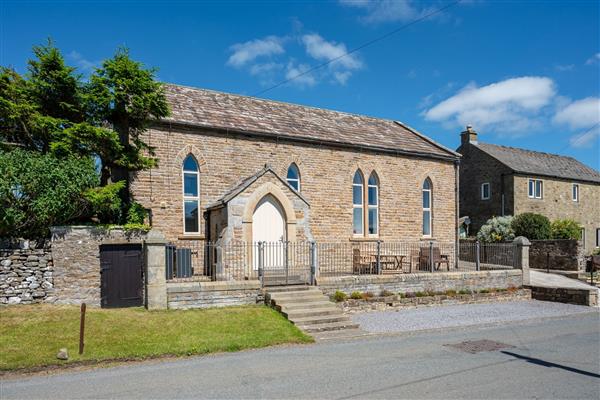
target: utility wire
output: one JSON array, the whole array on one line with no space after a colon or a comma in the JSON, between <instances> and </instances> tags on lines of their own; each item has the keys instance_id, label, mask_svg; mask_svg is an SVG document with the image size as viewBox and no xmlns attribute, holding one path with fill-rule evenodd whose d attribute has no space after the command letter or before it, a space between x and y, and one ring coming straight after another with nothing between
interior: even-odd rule
<instances>
[{"instance_id":1,"label":"utility wire","mask_svg":"<svg viewBox=\"0 0 600 400\"><path fill-rule=\"evenodd\" d=\"M581 141L586 139L585 136L586 134L599 127L600 127L600 121L593 125L593 126L581 133L576 136L578 136L576 139L569 143L559 150L560 153L569 147L577 146Z\"/></svg>"},{"instance_id":2,"label":"utility wire","mask_svg":"<svg viewBox=\"0 0 600 400\"><path fill-rule=\"evenodd\" d=\"M385 34L369 41L343 54L321 64L315 66L292 77L282 81L272 86L262 90L252 95L254 97L265 93L312 72L316 70L324 67L340 59L385 39L409 27L425 20L433 16L443 12L456 5L462 2L462 0L457 0L445 6L435 10L420 17Z\"/></svg>"}]
</instances>

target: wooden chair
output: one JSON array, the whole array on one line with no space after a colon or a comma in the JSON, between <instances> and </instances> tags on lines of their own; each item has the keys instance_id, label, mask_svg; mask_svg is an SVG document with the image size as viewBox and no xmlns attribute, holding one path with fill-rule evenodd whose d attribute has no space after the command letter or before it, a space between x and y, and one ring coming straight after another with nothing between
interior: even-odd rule
<instances>
[{"instance_id":1,"label":"wooden chair","mask_svg":"<svg viewBox=\"0 0 600 400\"><path fill-rule=\"evenodd\" d=\"M353 248L353 273L358 274L371 274L374 272L375 262L373 255L366 255L361 254L360 248Z\"/></svg>"},{"instance_id":2,"label":"wooden chair","mask_svg":"<svg viewBox=\"0 0 600 400\"><path fill-rule=\"evenodd\" d=\"M449 258L448 255L442 255L439 247L433 247L432 251L433 253L433 262L436 270L440 270L441 264L446 264L447 268L448 272L450 268L449 262Z\"/></svg>"}]
</instances>

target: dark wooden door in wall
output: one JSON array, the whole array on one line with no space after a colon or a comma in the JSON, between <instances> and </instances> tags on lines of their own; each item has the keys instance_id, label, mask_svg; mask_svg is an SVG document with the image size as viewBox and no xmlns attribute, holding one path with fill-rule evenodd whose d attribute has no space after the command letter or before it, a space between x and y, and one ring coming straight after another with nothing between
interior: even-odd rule
<instances>
[{"instance_id":1,"label":"dark wooden door in wall","mask_svg":"<svg viewBox=\"0 0 600 400\"><path fill-rule=\"evenodd\" d=\"M130 307L143 305L142 249L140 244L106 244L100 246L101 284L101 307Z\"/></svg>"}]
</instances>

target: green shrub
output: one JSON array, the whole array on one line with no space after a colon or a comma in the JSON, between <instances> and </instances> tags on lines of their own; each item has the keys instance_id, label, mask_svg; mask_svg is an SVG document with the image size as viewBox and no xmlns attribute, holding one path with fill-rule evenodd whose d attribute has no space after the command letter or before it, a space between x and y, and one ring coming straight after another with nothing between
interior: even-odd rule
<instances>
[{"instance_id":1,"label":"green shrub","mask_svg":"<svg viewBox=\"0 0 600 400\"><path fill-rule=\"evenodd\" d=\"M486 294L491 292L490 289L482 289L478 291L480 292L478 293L482 294Z\"/></svg>"},{"instance_id":2,"label":"green shrub","mask_svg":"<svg viewBox=\"0 0 600 400\"><path fill-rule=\"evenodd\" d=\"M380 292L380 297L386 297L394 295L394 293L388 290L384 289Z\"/></svg>"},{"instance_id":3,"label":"green shrub","mask_svg":"<svg viewBox=\"0 0 600 400\"><path fill-rule=\"evenodd\" d=\"M50 226L71 223L85 218L90 213L82 194L86 190L98 184L99 179L95 170L93 160L86 158L69 157L58 159L50 155L26 150L17 149L8 152L0 151L0 237L21 237L33 239L48 236Z\"/></svg>"},{"instance_id":4,"label":"green shrub","mask_svg":"<svg viewBox=\"0 0 600 400\"><path fill-rule=\"evenodd\" d=\"M399 298L400 298L402 299L407 297L405 293L399 292L398 294Z\"/></svg>"},{"instance_id":5,"label":"green shrub","mask_svg":"<svg viewBox=\"0 0 600 400\"><path fill-rule=\"evenodd\" d=\"M350 298L355 300L359 300L363 298L362 294L360 292L356 291L355 291L351 293Z\"/></svg>"},{"instance_id":6,"label":"green shrub","mask_svg":"<svg viewBox=\"0 0 600 400\"><path fill-rule=\"evenodd\" d=\"M462 289L458 291L458 294L462 295L471 294L472 292L470 290L466 289Z\"/></svg>"},{"instance_id":7,"label":"green shrub","mask_svg":"<svg viewBox=\"0 0 600 400\"><path fill-rule=\"evenodd\" d=\"M415 296L418 297L425 297L426 295L426 293L425 292L417 291L416 293L415 291Z\"/></svg>"},{"instance_id":8,"label":"green shrub","mask_svg":"<svg viewBox=\"0 0 600 400\"><path fill-rule=\"evenodd\" d=\"M336 302L341 302L346 300L347 299L347 295L345 293L338 290L333 294L332 299Z\"/></svg>"},{"instance_id":9,"label":"green shrub","mask_svg":"<svg viewBox=\"0 0 600 400\"><path fill-rule=\"evenodd\" d=\"M444 293L448 296L456 296L457 293L456 290L455 290L449 289L451 290L448 290Z\"/></svg>"},{"instance_id":10,"label":"green shrub","mask_svg":"<svg viewBox=\"0 0 600 400\"><path fill-rule=\"evenodd\" d=\"M148 214L147 210L139 203L134 201L130 205L127 213L126 224L134 224L143 225Z\"/></svg>"},{"instance_id":11,"label":"green shrub","mask_svg":"<svg viewBox=\"0 0 600 400\"><path fill-rule=\"evenodd\" d=\"M515 233L511 225L513 220L513 216L505 216L503 217L495 217L488 220L480 229L477 235L477 239L482 242L489 243L507 241L512 241L515 237Z\"/></svg>"},{"instance_id":12,"label":"green shrub","mask_svg":"<svg viewBox=\"0 0 600 400\"><path fill-rule=\"evenodd\" d=\"M530 213L523 213L513 218L512 227L516 236L523 236L531 240L543 240L550 239L551 235L551 225L548 218L540 214Z\"/></svg>"},{"instance_id":13,"label":"green shrub","mask_svg":"<svg viewBox=\"0 0 600 400\"><path fill-rule=\"evenodd\" d=\"M551 223L551 235L552 239L572 239L581 240L581 227L576 221L568 219L563 219L561 220L556 220Z\"/></svg>"},{"instance_id":14,"label":"green shrub","mask_svg":"<svg viewBox=\"0 0 600 400\"><path fill-rule=\"evenodd\" d=\"M84 193L86 200L90 203L93 213L101 223L117 223L121 220L122 208L122 201L119 194L125 187L125 180L108 184L102 187L95 187L88 190Z\"/></svg>"},{"instance_id":15,"label":"green shrub","mask_svg":"<svg viewBox=\"0 0 600 400\"><path fill-rule=\"evenodd\" d=\"M596 249L592 251L591 255L600 255L600 247L596 248Z\"/></svg>"}]
</instances>

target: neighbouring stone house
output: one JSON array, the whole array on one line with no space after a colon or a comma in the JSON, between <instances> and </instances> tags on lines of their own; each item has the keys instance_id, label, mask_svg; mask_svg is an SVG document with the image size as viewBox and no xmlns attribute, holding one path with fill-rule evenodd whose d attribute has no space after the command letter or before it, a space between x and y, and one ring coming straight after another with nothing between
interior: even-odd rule
<instances>
[{"instance_id":1,"label":"neighbouring stone house","mask_svg":"<svg viewBox=\"0 0 600 400\"><path fill-rule=\"evenodd\" d=\"M494 216L513 215L530 212L543 214L551 220L560 219L573 219L582 226L583 242L587 254L600 245L600 173L593 169L570 157L479 142L477 133L468 125L466 130L461 133L461 145L456 151L462 155L460 170L460 216L469 216L471 223L471 233L476 233L486 220Z\"/></svg>"},{"instance_id":2,"label":"neighbouring stone house","mask_svg":"<svg viewBox=\"0 0 600 400\"><path fill-rule=\"evenodd\" d=\"M166 94L173 116L154 125L143 138L156 149L159 167L137 173L131 185L135 199L150 211L153 228L163 232L169 241L231 242L286 241L405 241L434 240L454 242L457 230L456 175L460 155L444 147L400 122L183 86L166 85Z\"/></svg>"}]
</instances>

